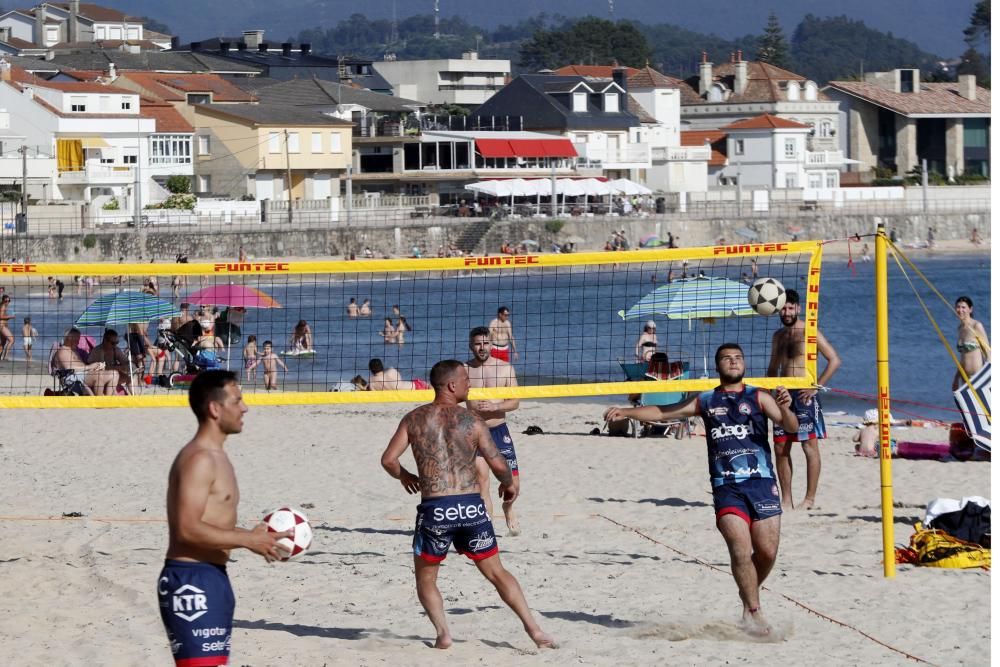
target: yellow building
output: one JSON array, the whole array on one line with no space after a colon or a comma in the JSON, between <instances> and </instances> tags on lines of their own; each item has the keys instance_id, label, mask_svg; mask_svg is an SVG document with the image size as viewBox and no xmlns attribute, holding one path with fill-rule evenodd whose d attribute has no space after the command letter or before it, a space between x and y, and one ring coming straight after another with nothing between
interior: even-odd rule
<instances>
[{"instance_id":1,"label":"yellow building","mask_svg":"<svg viewBox=\"0 0 1000 667\"><path fill-rule=\"evenodd\" d=\"M199 194L223 195L238 198L249 195L258 200L323 199L340 194L339 180L349 166L352 150L352 123L327 116L311 108L272 104L193 104L195 132L194 163L195 176L194 191Z\"/></svg>"}]
</instances>

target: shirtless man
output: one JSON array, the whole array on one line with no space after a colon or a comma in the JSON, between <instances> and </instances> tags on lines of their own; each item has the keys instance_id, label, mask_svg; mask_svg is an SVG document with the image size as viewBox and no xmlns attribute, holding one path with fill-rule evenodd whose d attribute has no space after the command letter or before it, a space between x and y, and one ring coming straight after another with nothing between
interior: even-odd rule
<instances>
[{"instance_id":1,"label":"shirtless man","mask_svg":"<svg viewBox=\"0 0 1000 667\"><path fill-rule=\"evenodd\" d=\"M350 318L359 318L359 307L356 302L356 298L351 297L348 304L346 308L347 312L347 316Z\"/></svg>"},{"instance_id":2,"label":"shirtless man","mask_svg":"<svg viewBox=\"0 0 1000 667\"><path fill-rule=\"evenodd\" d=\"M389 475L399 480L407 493L421 492L413 541L415 575L418 597L436 631L435 648L446 649L454 643L446 621L442 597L436 583L440 567L453 541L457 551L469 557L521 621L525 630L538 647L555 648L555 641L541 629L531 613L518 582L501 564L495 535L478 489L474 462L477 452L482 455L499 481L501 497L512 502L518 495L513 476L504 459L493 443L484 422L458 404L467 399L470 384L468 373L460 360L439 361L432 369L430 377L435 393L434 402L417 407L403 418L382 455L381 464ZM414 475L401 466L399 459L411 444L419 475Z\"/></svg>"},{"instance_id":3,"label":"shirtless man","mask_svg":"<svg viewBox=\"0 0 1000 667\"><path fill-rule=\"evenodd\" d=\"M467 363L471 385L476 388L493 387L517 387L516 373L511 365L492 356L490 331L484 327L478 327L471 330L469 336L469 348L474 356ZM519 470L514 447L505 419L506 413L519 408L519 399L469 401L466 407L486 422L495 445L505 458L514 478L515 486L519 494ZM476 458L477 479L481 494L484 500L488 516L492 516L493 509L490 492L489 467L484 459ZM510 500L503 503L502 507L510 536L516 536L521 531Z\"/></svg>"},{"instance_id":4,"label":"shirtless man","mask_svg":"<svg viewBox=\"0 0 1000 667\"><path fill-rule=\"evenodd\" d=\"M79 356L78 350L81 334L79 330L74 327L69 329L64 337L63 345L56 348L52 358L52 364L54 368L78 371L77 375L87 390L93 395L113 395L118 377L118 372L110 370L106 370L104 362L86 363Z\"/></svg>"},{"instance_id":5,"label":"shirtless man","mask_svg":"<svg viewBox=\"0 0 1000 667\"><path fill-rule=\"evenodd\" d=\"M511 361L511 351L513 351L513 360L518 360L518 354L510 320L510 310L505 306L501 306L497 312L497 317L492 320L488 326L492 347L490 354L495 358L507 362Z\"/></svg>"},{"instance_id":6,"label":"shirtless man","mask_svg":"<svg viewBox=\"0 0 1000 667\"><path fill-rule=\"evenodd\" d=\"M798 507L808 509L814 506L821 466L821 461L818 440L826 438L825 423L816 389L791 390L792 408L796 415L799 425L797 431L788 433L776 425L774 432L775 461L781 492L782 506L787 509L794 509L791 486L793 469L790 455L792 442L801 441L806 460L806 472L807 484L805 497ZM799 319L801 307L799 293L789 288L786 292L786 303L779 312L783 327L775 332L772 339L772 348L768 371L768 376L801 376L805 374L806 351L805 340L805 322ZM817 328L817 350L827 361L825 369L815 383L820 387L825 387L841 364L838 353Z\"/></svg>"},{"instance_id":7,"label":"shirtless man","mask_svg":"<svg viewBox=\"0 0 1000 667\"><path fill-rule=\"evenodd\" d=\"M265 524L259 523L251 530L236 527L240 495L234 470L224 448L227 436L242 432L244 414L248 411L234 372L216 370L199 373L189 389L189 403L198 420L198 429L193 439L180 450L169 471L167 498L169 541L165 562L157 583L160 614L177 665L215 666L228 664L235 600L226 570L231 549L246 548L272 562L281 556L278 540L292 536L292 531L270 533Z\"/></svg>"},{"instance_id":8,"label":"shirtless man","mask_svg":"<svg viewBox=\"0 0 1000 667\"><path fill-rule=\"evenodd\" d=\"M129 371L129 363L124 351L119 346L119 333L113 329L106 329L101 342L91 351L86 360L88 364L103 362L105 368L116 373L115 387L123 383L129 390L132 394L131 379Z\"/></svg>"},{"instance_id":9,"label":"shirtless man","mask_svg":"<svg viewBox=\"0 0 1000 667\"><path fill-rule=\"evenodd\" d=\"M774 478L768 439L768 419L793 432L799 427L794 413L790 410L791 398L783 387L776 387L775 396L743 383L745 364L742 348L734 343L726 343L716 348L715 361L720 380L719 386L671 405L630 408L609 408L603 417L607 422L630 418L649 421L701 416L704 421L717 530L722 534L730 553L731 568L743 606L742 623L751 635L768 636L772 630L761 613L760 590L776 560L780 536L780 516L782 511Z\"/></svg>"},{"instance_id":10,"label":"shirtless man","mask_svg":"<svg viewBox=\"0 0 1000 667\"><path fill-rule=\"evenodd\" d=\"M421 380L408 381L403 379L398 371L394 367L385 368L381 358L372 358L368 365L370 376L365 390L379 391L386 390L398 390L429 389L425 381Z\"/></svg>"}]
</instances>

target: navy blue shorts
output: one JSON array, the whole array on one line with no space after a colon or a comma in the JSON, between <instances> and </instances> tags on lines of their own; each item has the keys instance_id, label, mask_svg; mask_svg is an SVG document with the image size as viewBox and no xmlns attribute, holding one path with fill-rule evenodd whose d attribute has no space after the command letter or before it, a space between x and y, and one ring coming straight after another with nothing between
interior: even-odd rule
<instances>
[{"instance_id":1,"label":"navy blue shorts","mask_svg":"<svg viewBox=\"0 0 1000 667\"><path fill-rule=\"evenodd\" d=\"M717 520L727 514L734 514L744 519L748 524L782 514L781 505L776 480L769 478L752 478L740 482L723 484L713 488L713 497Z\"/></svg>"},{"instance_id":2,"label":"navy blue shorts","mask_svg":"<svg viewBox=\"0 0 1000 667\"><path fill-rule=\"evenodd\" d=\"M810 399L801 400L799 390L790 390L792 401L790 408L796 415L799 425L797 433L788 434L776 423L774 427L774 444L781 444L788 442L804 442L814 439L826 439L825 423L818 393Z\"/></svg>"},{"instance_id":3,"label":"navy blue shorts","mask_svg":"<svg viewBox=\"0 0 1000 667\"><path fill-rule=\"evenodd\" d=\"M224 566L209 563L180 561L167 559L160 574L157 585L160 613L177 667L207 667L227 664L230 650L235 598Z\"/></svg>"},{"instance_id":4,"label":"navy blue shorts","mask_svg":"<svg viewBox=\"0 0 1000 667\"><path fill-rule=\"evenodd\" d=\"M413 543L413 553L429 563L437 563L444 560L452 543L458 552L464 554L473 560L482 560L498 553L498 547L491 520L487 513L481 496L477 493L424 499L418 507Z\"/></svg>"},{"instance_id":5,"label":"navy blue shorts","mask_svg":"<svg viewBox=\"0 0 1000 667\"><path fill-rule=\"evenodd\" d=\"M504 456L513 475L519 475L519 471L518 464L512 438L505 422L494 427L490 428L490 434L499 452Z\"/></svg>"}]
</instances>

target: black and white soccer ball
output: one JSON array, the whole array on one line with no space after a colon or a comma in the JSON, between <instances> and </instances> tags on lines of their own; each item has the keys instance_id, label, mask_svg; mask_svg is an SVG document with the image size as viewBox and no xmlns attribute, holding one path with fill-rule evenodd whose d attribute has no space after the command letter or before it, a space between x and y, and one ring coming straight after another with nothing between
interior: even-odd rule
<instances>
[{"instance_id":1,"label":"black and white soccer ball","mask_svg":"<svg viewBox=\"0 0 1000 667\"><path fill-rule=\"evenodd\" d=\"M764 277L756 280L749 289L747 295L749 304L758 315L769 316L779 311L784 305L786 301L786 294L785 289L781 282L771 277Z\"/></svg>"}]
</instances>

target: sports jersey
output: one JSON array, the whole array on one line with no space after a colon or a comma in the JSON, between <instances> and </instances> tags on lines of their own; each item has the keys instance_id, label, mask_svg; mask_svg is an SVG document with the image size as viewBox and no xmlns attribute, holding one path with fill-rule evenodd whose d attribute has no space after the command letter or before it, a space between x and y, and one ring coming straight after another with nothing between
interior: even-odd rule
<instances>
[{"instance_id":1,"label":"sports jersey","mask_svg":"<svg viewBox=\"0 0 1000 667\"><path fill-rule=\"evenodd\" d=\"M768 421L760 407L758 388L744 385L741 391L725 391L721 387L701 393L697 400L698 409L705 423L710 476L713 487L759 478L774 478L768 434Z\"/></svg>"}]
</instances>

